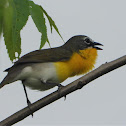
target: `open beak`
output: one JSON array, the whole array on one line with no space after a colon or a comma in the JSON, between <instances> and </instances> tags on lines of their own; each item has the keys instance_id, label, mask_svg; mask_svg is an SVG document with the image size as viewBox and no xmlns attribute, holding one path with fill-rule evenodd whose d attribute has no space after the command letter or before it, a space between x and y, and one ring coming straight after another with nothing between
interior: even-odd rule
<instances>
[{"instance_id":1,"label":"open beak","mask_svg":"<svg viewBox=\"0 0 126 126\"><path fill-rule=\"evenodd\" d=\"M93 48L96 48L98 50L103 50L103 49L96 46L104 46L100 43L96 42L93 43Z\"/></svg>"}]
</instances>

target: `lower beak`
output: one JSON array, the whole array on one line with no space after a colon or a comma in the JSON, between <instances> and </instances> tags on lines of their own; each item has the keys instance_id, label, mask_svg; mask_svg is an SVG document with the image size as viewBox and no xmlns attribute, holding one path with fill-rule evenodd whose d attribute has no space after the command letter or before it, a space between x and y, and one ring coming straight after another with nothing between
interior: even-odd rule
<instances>
[{"instance_id":1,"label":"lower beak","mask_svg":"<svg viewBox=\"0 0 126 126\"><path fill-rule=\"evenodd\" d=\"M103 50L103 49L96 46L104 46L100 43L96 42L93 43L93 48L96 48L98 50Z\"/></svg>"}]
</instances>

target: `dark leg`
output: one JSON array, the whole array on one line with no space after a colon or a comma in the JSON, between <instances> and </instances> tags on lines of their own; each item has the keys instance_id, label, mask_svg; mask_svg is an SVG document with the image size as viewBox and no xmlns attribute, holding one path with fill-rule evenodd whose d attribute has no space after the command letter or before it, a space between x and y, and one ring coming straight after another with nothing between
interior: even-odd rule
<instances>
[{"instance_id":1,"label":"dark leg","mask_svg":"<svg viewBox=\"0 0 126 126\"><path fill-rule=\"evenodd\" d=\"M27 102L27 104L31 112L32 112L30 107L31 103L28 97L25 85L23 83L23 86L26 98ZM31 113L31 114L33 118L33 113Z\"/></svg>"},{"instance_id":2,"label":"dark leg","mask_svg":"<svg viewBox=\"0 0 126 126\"><path fill-rule=\"evenodd\" d=\"M28 106L32 105L31 104L30 99L29 101L28 97L25 85L23 83L23 86L26 98Z\"/></svg>"}]
</instances>

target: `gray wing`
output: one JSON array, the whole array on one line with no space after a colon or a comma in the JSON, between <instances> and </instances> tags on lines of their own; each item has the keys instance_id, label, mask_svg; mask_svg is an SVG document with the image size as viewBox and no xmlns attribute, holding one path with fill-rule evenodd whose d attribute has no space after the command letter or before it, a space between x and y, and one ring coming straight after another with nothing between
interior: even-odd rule
<instances>
[{"instance_id":1,"label":"gray wing","mask_svg":"<svg viewBox=\"0 0 126 126\"><path fill-rule=\"evenodd\" d=\"M63 48L59 47L58 48L54 48L41 50L37 50L29 53L23 56L16 62L14 64L12 67L16 66L17 65L23 64L26 63L24 64L31 63L39 63L50 62L65 61L69 60L70 56L71 58L72 52ZM5 70L5 71L9 71L9 68Z\"/></svg>"},{"instance_id":2,"label":"gray wing","mask_svg":"<svg viewBox=\"0 0 126 126\"><path fill-rule=\"evenodd\" d=\"M9 73L7 75L1 83L0 86L10 83L16 80L13 79L21 72L21 70L25 67L31 65L34 63L39 63L50 62L65 61L69 60L72 54L72 52L70 52L70 51L60 47L56 48L41 50L37 50L29 53L20 58L17 62L15 62L13 66L5 70L5 71Z\"/></svg>"}]
</instances>

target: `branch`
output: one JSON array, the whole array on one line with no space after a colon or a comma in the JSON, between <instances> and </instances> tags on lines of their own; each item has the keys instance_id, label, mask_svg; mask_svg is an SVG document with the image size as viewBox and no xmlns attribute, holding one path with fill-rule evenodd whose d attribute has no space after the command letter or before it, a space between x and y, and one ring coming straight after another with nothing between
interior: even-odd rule
<instances>
[{"instance_id":1,"label":"branch","mask_svg":"<svg viewBox=\"0 0 126 126\"><path fill-rule=\"evenodd\" d=\"M71 83L64 87L60 90L60 94L58 91L56 91L41 99L31 105L31 108L32 112L35 112L40 109L57 100L64 96L65 96L72 92L82 88L84 86L90 82L103 75L109 72L122 66L126 64L126 55L122 57L111 62L107 63L104 64L99 67L91 72L80 78ZM16 123L22 120L31 114L31 112L28 107L25 108L17 112L4 120L0 122L0 126L11 125Z\"/></svg>"}]
</instances>

